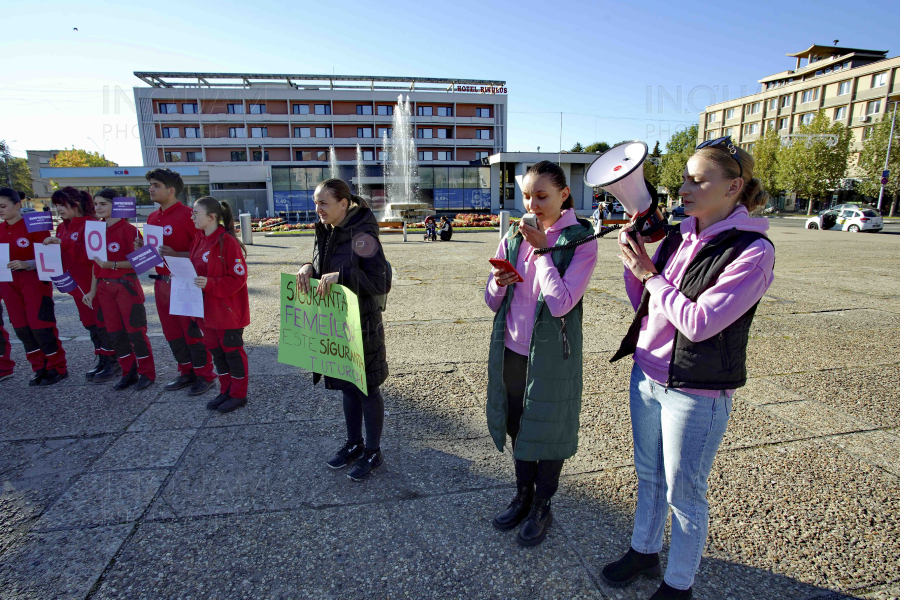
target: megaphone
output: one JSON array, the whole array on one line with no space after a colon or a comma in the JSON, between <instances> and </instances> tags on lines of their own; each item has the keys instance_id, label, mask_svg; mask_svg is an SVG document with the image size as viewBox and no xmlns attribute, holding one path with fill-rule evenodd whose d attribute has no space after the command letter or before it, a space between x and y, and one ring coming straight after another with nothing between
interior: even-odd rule
<instances>
[{"instance_id":1,"label":"megaphone","mask_svg":"<svg viewBox=\"0 0 900 600\"><path fill-rule=\"evenodd\" d=\"M647 144L637 140L620 144L612 148L593 161L585 173L584 180L585 184L592 187L599 187L611 194L622 204L628 217L635 220L634 231L640 231L646 240L656 242L664 236L663 226L665 222L659 209L655 190L643 177L643 164L649 153Z\"/></svg>"}]
</instances>

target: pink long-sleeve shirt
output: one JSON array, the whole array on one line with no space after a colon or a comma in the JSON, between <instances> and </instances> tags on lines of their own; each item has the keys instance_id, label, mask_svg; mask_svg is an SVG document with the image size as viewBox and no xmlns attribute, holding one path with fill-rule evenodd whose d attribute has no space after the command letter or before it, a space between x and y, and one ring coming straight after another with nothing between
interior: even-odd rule
<instances>
[{"instance_id":1,"label":"pink long-sleeve shirt","mask_svg":"<svg viewBox=\"0 0 900 600\"><path fill-rule=\"evenodd\" d=\"M593 240L578 247L565 275L561 277L549 253L535 256L534 250L527 241L523 240L520 246L515 266L524 281L515 284L513 299L506 318L505 347L521 355L528 355L535 318L537 299L543 291L545 302L552 316L559 317L566 315L581 299L588 285L597 260L597 241ZM574 209L566 209L546 233L549 245L555 245L563 229L577 223ZM485 301L493 312L498 312L506 293L506 287L498 286L491 273L485 291ZM506 259L506 245L503 239L498 248L495 258Z\"/></svg>"},{"instance_id":2,"label":"pink long-sleeve shirt","mask_svg":"<svg viewBox=\"0 0 900 600\"><path fill-rule=\"evenodd\" d=\"M650 293L649 314L642 321L634 360L650 379L665 386L667 381L676 329L692 341L702 341L717 334L733 323L762 298L772 283L775 254L772 244L760 239L753 243L723 270L714 284L693 302L679 291L686 268L704 245L721 232L734 228L744 231L764 232L770 227L766 218L750 218L747 208L740 204L726 219L709 227L698 235L696 231L696 219L690 216L679 225L683 241L661 273L648 281L647 288ZM625 287L632 304L637 311L642 292L641 281L625 268ZM684 392L716 398L720 392L716 390L683 389ZM730 397L735 390L727 390L726 394Z\"/></svg>"}]
</instances>

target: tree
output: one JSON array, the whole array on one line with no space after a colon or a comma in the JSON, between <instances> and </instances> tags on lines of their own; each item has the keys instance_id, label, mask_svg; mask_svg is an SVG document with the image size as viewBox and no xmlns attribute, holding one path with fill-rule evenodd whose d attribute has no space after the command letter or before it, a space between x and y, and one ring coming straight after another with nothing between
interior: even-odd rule
<instances>
[{"instance_id":1,"label":"tree","mask_svg":"<svg viewBox=\"0 0 900 600\"><path fill-rule=\"evenodd\" d=\"M584 153L604 153L609 150L611 146L605 142L596 142L591 144L584 148Z\"/></svg>"},{"instance_id":2,"label":"tree","mask_svg":"<svg viewBox=\"0 0 900 600\"><path fill-rule=\"evenodd\" d=\"M50 161L50 167L95 167L118 166L118 164L107 159L98 152L92 152L73 148L59 152L57 156Z\"/></svg>"},{"instance_id":3,"label":"tree","mask_svg":"<svg viewBox=\"0 0 900 600\"><path fill-rule=\"evenodd\" d=\"M657 158L661 157L661 154L659 145L659 141L657 140L654 147L652 152L651 152L650 156L657 157Z\"/></svg>"},{"instance_id":4,"label":"tree","mask_svg":"<svg viewBox=\"0 0 900 600\"><path fill-rule=\"evenodd\" d=\"M659 170L659 183L667 188L670 198L676 198L682 182L682 175L687 162L690 157L694 152L697 145L698 125L692 125L688 129L678 132L671 136L666 145L666 153L662 158Z\"/></svg>"},{"instance_id":5,"label":"tree","mask_svg":"<svg viewBox=\"0 0 900 600\"><path fill-rule=\"evenodd\" d=\"M755 145L752 153L755 161L754 176L759 179L764 189L773 196L784 190L779 188L777 167L778 163L778 156L781 146L781 137L774 128L767 128L763 136Z\"/></svg>"},{"instance_id":6,"label":"tree","mask_svg":"<svg viewBox=\"0 0 900 600\"><path fill-rule=\"evenodd\" d=\"M809 125L801 124L794 133L804 135L837 135L838 143L832 147L828 146L825 139L793 139L791 145L782 148L778 151L777 172L777 180L780 188L792 191L809 199L807 214L812 214L814 200L822 200L835 189L839 189L846 172L851 138L850 129L838 122L832 122L826 115L824 109L820 109Z\"/></svg>"},{"instance_id":7,"label":"tree","mask_svg":"<svg viewBox=\"0 0 900 600\"><path fill-rule=\"evenodd\" d=\"M658 187L660 183L660 178L659 167L653 162L648 160L644 163L643 168L644 177L655 187Z\"/></svg>"},{"instance_id":8,"label":"tree","mask_svg":"<svg viewBox=\"0 0 900 600\"><path fill-rule=\"evenodd\" d=\"M33 198L34 194L32 186L33 180L25 158L14 157L10 155L8 146L4 141L0 141L0 173L0 186L7 186L11 187L20 193L24 192L25 196L29 198Z\"/></svg>"},{"instance_id":9,"label":"tree","mask_svg":"<svg viewBox=\"0 0 900 600\"><path fill-rule=\"evenodd\" d=\"M891 119L889 114L879 122L873 125L869 131L868 137L863 141L863 148L857 166L857 170L860 174L861 178L858 190L865 195L877 198L881 189L880 179L881 173L884 168L891 125ZM894 137L891 146L891 154L889 167L890 175L885 190L885 197L890 204L889 208L890 216L894 215L895 208L893 198L900 190L900 126L895 125Z\"/></svg>"},{"instance_id":10,"label":"tree","mask_svg":"<svg viewBox=\"0 0 900 600\"><path fill-rule=\"evenodd\" d=\"M584 147L579 143L581 142L576 142L575 144L570 151L570 152L575 153L583 153L584 151Z\"/></svg>"}]
</instances>

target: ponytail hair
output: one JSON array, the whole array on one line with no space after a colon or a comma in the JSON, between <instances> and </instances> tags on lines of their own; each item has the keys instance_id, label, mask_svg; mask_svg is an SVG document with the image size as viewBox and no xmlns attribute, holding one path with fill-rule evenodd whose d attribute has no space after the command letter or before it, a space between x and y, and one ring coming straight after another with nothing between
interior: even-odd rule
<instances>
[{"instance_id":1,"label":"ponytail hair","mask_svg":"<svg viewBox=\"0 0 900 600\"><path fill-rule=\"evenodd\" d=\"M66 206L80 209L82 216L88 216L92 217L96 214L92 196L86 191L77 189L71 186L67 186L54 192L51 197L52 204L59 206Z\"/></svg>"},{"instance_id":2,"label":"ponytail hair","mask_svg":"<svg viewBox=\"0 0 900 600\"><path fill-rule=\"evenodd\" d=\"M218 200L209 196L198 198L196 204L202 207L208 215L212 215L216 217L217 223L223 226L227 234L233 237L239 244L245 257L247 253L246 247L237 236L235 229L234 216L231 207L227 202ZM224 255L223 254L224 241L220 238L220 256Z\"/></svg>"},{"instance_id":3,"label":"ponytail hair","mask_svg":"<svg viewBox=\"0 0 900 600\"><path fill-rule=\"evenodd\" d=\"M350 187L347 183L340 179L336 178L331 178L322 182L317 186L331 193L335 200L339 202L340 200L345 199L348 201L348 209L352 207L354 204L360 207L368 207L367 202L359 196L352 194Z\"/></svg>"},{"instance_id":4,"label":"ponytail hair","mask_svg":"<svg viewBox=\"0 0 900 600\"><path fill-rule=\"evenodd\" d=\"M695 155L700 155L714 163L722 170L727 178L732 179L741 177L744 183L740 195L739 203L745 206L750 214L758 213L765 207L769 199L769 195L763 188L760 180L753 176L755 165L755 161L752 155L745 150L735 145L736 153L732 156L724 146L708 146L696 151Z\"/></svg>"}]
</instances>

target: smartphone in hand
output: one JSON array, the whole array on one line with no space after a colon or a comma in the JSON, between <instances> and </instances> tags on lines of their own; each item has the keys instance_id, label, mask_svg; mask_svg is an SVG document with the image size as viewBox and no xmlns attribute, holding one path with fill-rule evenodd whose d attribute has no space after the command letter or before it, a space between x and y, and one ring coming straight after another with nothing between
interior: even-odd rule
<instances>
[{"instance_id":1,"label":"smartphone in hand","mask_svg":"<svg viewBox=\"0 0 900 600\"><path fill-rule=\"evenodd\" d=\"M495 258L491 258L489 261L491 265L501 270L506 272L510 272L514 273L517 277L517 282L523 282L524 280L514 267L508 260Z\"/></svg>"}]
</instances>

